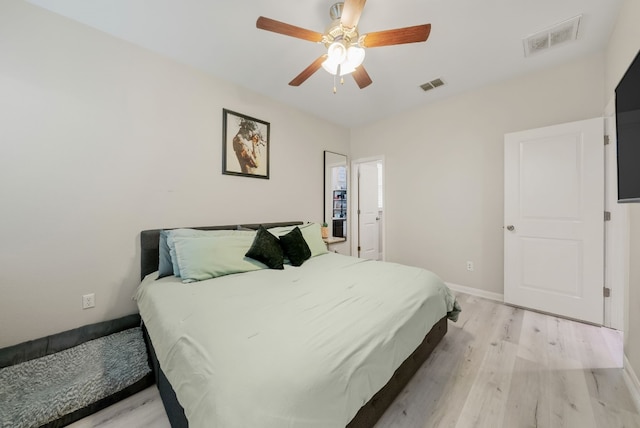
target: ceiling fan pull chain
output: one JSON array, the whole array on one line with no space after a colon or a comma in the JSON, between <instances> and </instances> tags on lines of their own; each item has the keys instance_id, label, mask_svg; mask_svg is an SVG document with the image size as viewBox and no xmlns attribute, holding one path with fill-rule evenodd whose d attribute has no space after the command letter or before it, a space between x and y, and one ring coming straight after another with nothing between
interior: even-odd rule
<instances>
[{"instance_id":1,"label":"ceiling fan pull chain","mask_svg":"<svg viewBox=\"0 0 640 428\"><path fill-rule=\"evenodd\" d=\"M333 78L334 82L333 87L333 93L335 94L337 93L336 80L336 75L334 75Z\"/></svg>"}]
</instances>

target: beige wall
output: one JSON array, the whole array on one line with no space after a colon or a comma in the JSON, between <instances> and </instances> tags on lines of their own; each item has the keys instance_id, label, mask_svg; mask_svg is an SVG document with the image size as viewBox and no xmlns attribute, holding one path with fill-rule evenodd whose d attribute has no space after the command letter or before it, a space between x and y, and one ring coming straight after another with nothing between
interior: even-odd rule
<instances>
[{"instance_id":1,"label":"beige wall","mask_svg":"<svg viewBox=\"0 0 640 428\"><path fill-rule=\"evenodd\" d=\"M615 87L637 53L640 49L640 27L637 22L640 17L640 2L636 0L625 0L618 19L616 26L606 50L606 93L607 99L613 99ZM629 205L630 237L629 287L626 293L627 301L625 323L628 327L625 333L625 354L636 374L640 374L640 265L637 261L640 257L640 207L637 203Z\"/></svg>"},{"instance_id":2,"label":"beige wall","mask_svg":"<svg viewBox=\"0 0 640 428\"><path fill-rule=\"evenodd\" d=\"M3 0L0 5L0 161L0 347L137 311L131 297L139 281L139 230L158 227L291 220L322 221L323 150L348 153L349 131L290 108L21 1ZM222 107L271 122L271 180L263 180L221 175ZM96 309L81 310L81 294L94 292L96 296Z\"/></svg>"},{"instance_id":3,"label":"beige wall","mask_svg":"<svg viewBox=\"0 0 640 428\"><path fill-rule=\"evenodd\" d=\"M503 294L503 139L505 133L601 116L604 102L604 56L597 54L555 68L496 84L393 117L352 131L351 152L353 159L377 155L385 155L385 167L387 259L428 268L441 276L445 281L494 293ZM466 270L466 260L474 261L475 269L472 273Z\"/></svg>"},{"instance_id":4,"label":"beige wall","mask_svg":"<svg viewBox=\"0 0 640 428\"><path fill-rule=\"evenodd\" d=\"M0 3L0 197L2 204L0 227L0 347L135 311L131 296L138 281L138 234L141 229L168 226L302 219L322 220L322 150L349 153L349 131L275 102L18 0L5 0ZM447 281L502 294L503 133L600 116L619 79L640 46L640 29L633 20L640 15L640 1L627 0L605 55L590 56L550 70L499 83L351 131L351 159L385 154L387 259L431 268ZM221 175L221 111L224 106L272 122L271 180L258 180ZM633 327L640 324L640 267L630 262L629 318L626 352L636 371L640 372L640 338ZM640 256L640 207L631 206L631 258ZM81 311L80 295L95 291L97 308ZM475 272L466 272L465 260L475 261ZM292 195L296 195L296 204L286 204Z\"/></svg>"}]
</instances>

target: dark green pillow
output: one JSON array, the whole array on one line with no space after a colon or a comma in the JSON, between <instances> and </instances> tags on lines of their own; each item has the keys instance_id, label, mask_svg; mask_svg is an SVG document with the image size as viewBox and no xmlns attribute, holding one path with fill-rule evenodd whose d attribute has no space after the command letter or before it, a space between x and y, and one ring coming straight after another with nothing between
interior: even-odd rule
<instances>
[{"instance_id":1,"label":"dark green pillow","mask_svg":"<svg viewBox=\"0 0 640 428\"><path fill-rule=\"evenodd\" d=\"M288 258L293 266L299 266L303 264L305 260L309 259L311 256L311 251L300 229L296 226L292 231L287 234L280 237L280 243L285 254Z\"/></svg>"},{"instance_id":2,"label":"dark green pillow","mask_svg":"<svg viewBox=\"0 0 640 428\"><path fill-rule=\"evenodd\" d=\"M255 238L249 250L245 255L251 258L263 263L272 269L284 269L283 263L284 261L284 254L278 238L263 227L261 225L258 230Z\"/></svg>"}]
</instances>

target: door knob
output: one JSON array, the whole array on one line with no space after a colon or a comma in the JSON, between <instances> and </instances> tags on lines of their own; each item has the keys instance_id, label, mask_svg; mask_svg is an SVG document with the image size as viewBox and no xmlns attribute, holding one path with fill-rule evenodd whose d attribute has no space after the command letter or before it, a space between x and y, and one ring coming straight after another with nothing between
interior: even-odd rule
<instances>
[{"instance_id":1,"label":"door knob","mask_svg":"<svg viewBox=\"0 0 640 428\"><path fill-rule=\"evenodd\" d=\"M512 225L509 225L506 227L508 231L514 231L515 229L516 228Z\"/></svg>"}]
</instances>

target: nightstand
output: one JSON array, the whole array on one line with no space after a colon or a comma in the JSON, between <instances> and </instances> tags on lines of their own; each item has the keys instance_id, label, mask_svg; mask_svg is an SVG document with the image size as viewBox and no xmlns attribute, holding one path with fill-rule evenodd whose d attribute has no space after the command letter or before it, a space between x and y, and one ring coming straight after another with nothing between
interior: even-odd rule
<instances>
[{"instance_id":1,"label":"nightstand","mask_svg":"<svg viewBox=\"0 0 640 428\"><path fill-rule=\"evenodd\" d=\"M343 245L338 245L345 242L346 242L346 238L342 237L330 237L326 238L323 238L323 241L327 244L328 250L336 253L340 253L339 252L344 254L345 249ZM337 250L342 250L340 251Z\"/></svg>"}]
</instances>

